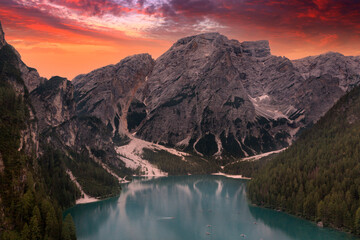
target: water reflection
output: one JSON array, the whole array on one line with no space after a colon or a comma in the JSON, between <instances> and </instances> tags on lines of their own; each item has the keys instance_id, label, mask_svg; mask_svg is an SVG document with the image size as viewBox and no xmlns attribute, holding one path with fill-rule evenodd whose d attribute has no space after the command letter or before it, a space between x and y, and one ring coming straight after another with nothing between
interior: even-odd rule
<instances>
[{"instance_id":1,"label":"water reflection","mask_svg":"<svg viewBox=\"0 0 360 240\"><path fill-rule=\"evenodd\" d=\"M269 209L265 209L252 206L249 206L250 213L255 217L256 221L261 222L267 226L272 229L277 229L283 232L292 239L300 239L298 240L307 239L318 239L335 240L342 239L346 240L355 239L354 237L349 234L345 234L341 232L335 230L318 228L315 223L311 223L295 217L289 215L285 213L274 211ZM313 230L316 229L316 231Z\"/></svg>"},{"instance_id":2,"label":"water reflection","mask_svg":"<svg viewBox=\"0 0 360 240\"><path fill-rule=\"evenodd\" d=\"M126 240L159 239L241 239L245 236L249 239L342 239L347 236L341 233L320 229L308 222L274 211L249 206L246 200L245 181L234 179L228 179L221 176L185 176L183 177L175 177L157 178L149 180L137 180L126 185L119 197L100 202L77 206L68 210L73 215L78 234L78 239L122 239Z\"/></svg>"}]
</instances>

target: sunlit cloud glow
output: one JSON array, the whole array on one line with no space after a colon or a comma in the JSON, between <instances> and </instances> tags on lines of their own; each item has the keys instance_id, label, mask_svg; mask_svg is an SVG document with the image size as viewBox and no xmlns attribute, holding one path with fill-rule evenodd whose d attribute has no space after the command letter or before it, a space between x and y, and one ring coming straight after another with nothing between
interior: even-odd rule
<instances>
[{"instance_id":1,"label":"sunlit cloud glow","mask_svg":"<svg viewBox=\"0 0 360 240\"><path fill-rule=\"evenodd\" d=\"M286 56L292 59L318 54L329 51L337 51L347 55L360 55L360 5L359 1L313 0L297 0L291 1L269 0L97 0L6 0L0 2L0 19L6 33L6 40L18 49L27 64L38 69L42 75L49 77L56 74L72 78L76 75L107 64L115 63L129 55L146 52L156 58L170 47L173 42L182 37L205 32L219 32L231 38L242 41L266 39L270 41L272 54Z\"/></svg>"}]
</instances>

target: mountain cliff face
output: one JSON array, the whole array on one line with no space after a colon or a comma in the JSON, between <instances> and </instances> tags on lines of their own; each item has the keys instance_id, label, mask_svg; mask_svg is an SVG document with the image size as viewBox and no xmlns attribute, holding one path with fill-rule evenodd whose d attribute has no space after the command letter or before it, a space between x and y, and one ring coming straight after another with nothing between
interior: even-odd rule
<instances>
[{"instance_id":1,"label":"mountain cliff face","mask_svg":"<svg viewBox=\"0 0 360 240\"><path fill-rule=\"evenodd\" d=\"M258 113L252 96L247 89L250 81L256 78L256 72L262 62L271 57L268 42L266 41L240 43L236 41L231 41L218 33L200 35L179 40L169 50L157 60L153 70L143 90L138 92L137 99L144 103L149 114L137 130L137 135L147 140L173 146L186 148L207 156L215 155L230 154L236 157L242 157L264 151L270 151L287 145L287 139L290 135L283 126L288 121L284 119L278 121L276 117L269 118L273 123ZM278 141L273 140L277 133L281 134Z\"/></svg>"},{"instance_id":2,"label":"mountain cliff face","mask_svg":"<svg viewBox=\"0 0 360 240\"><path fill-rule=\"evenodd\" d=\"M5 39L4 35L5 37L5 35L3 31L1 23L0 24L0 49L6 44Z\"/></svg>"},{"instance_id":3,"label":"mountain cliff face","mask_svg":"<svg viewBox=\"0 0 360 240\"><path fill-rule=\"evenodd\" d=\"M31 100L29 92L41 84L45 79L40 78L36 70L27 67L22 61L16 50L6 42L0 25L0 144L0 239L39 239L44 237L54 239L63 239L60 229L62 228L62 216L57 214L64 207L69 207L80 194L76 187L66 175L63 163L56 157L42 154L45 146L41 145L41 139L39 125L39 114L37 114ZM47 213L40 216L40 210Z\"/></svg>"},{"instance_id":4,"label":"mountain cliff face","mask_svg":"<svg viewBox=\"0 0 360 240\"><path fill-rule=\"evenodd\" d=\"M125 59L117 65L104 67L85 75L77 76L74 81L78 113L84 113L99 117L114 133L118 132L127 134L126 128L131 133L145 140L188 151L204 156L212 156L238 158L275 150L289 146L298 130L314 123L347 91L359 83L359 70L360 63L358 57L346 57L340 54L331 53L292 61L286 58L271 55L268 41L242 42L231 40L217 33L209 33L180 39L165 53L154 62L149 55L139 55ZM134 67L129 71L128 62L133 62Z\"/></svg>"},{"instance_id":5,"label":"mountain cliff face","mask_svg":"<svg viewBox=\"0 0 360 240\"><path fill-rule=\"evenodd\" d=\"M293 62L286 58L271 55L268 41L246 42L240 43L235 40L229 40L220 34L212 33L185 38L178 41L167 52L157 59L153 70L143 88L136 94L137 105L146 109L146 118L133 130L139 137L150 141L192 150L203 155L229 155L235 157L241 157L274 150L288 146L299 129L315 122L350 88L359 83L359 62L354 58L337 55L330 57L330 65L322 56L299 60ZM343 64L337 62L340 57ZM342 72L334 75L334 71Z\"/></svg>"},{"instance_id":6,"label":"mountain cliff face","mask_svg":"<svg viewBox=\"0 0 360 240\"><path fill-rule=\"evenodd\" d=\"M331 52L326 53L318 56L312 56L297 60L294 60L293 63L296 68L302 76L306 79L312 77L318 78L324 75L330 75L334 78L338 79L339 83L338 84L340 88L345 91L349 90L349 86L352 87L359 84L360 80L360 57L346 56L339 53Z\"/></svg>"},{"instance_id":7,"label":"mountain cliff face","mask_svg":"<svg viewBox=\"0 0 360 240\"><path fill-rule=\"evenodd\" d=\"M14 70L15 76L18 82L12 80L12 84L19 93L24 93L24 89L21 82L25 84L28 92L30 92L38 86L45 80L40 77L36 69L30 68L26 66L23 62L19 53L10 45L5 41L5 35L0 22L0 48L2 52L3 58L3 62L5 58L7 63L4 70L6 71L10 71Z\"/></svg>"},{"instance_id":8,"label":"mountain cliff face","mask_svg":"<svg viewBox=\"0 0 360 240\"><path fill-rule=\"evenodd\" d=\"M36 117L32 107L30 103L29 96L29 91L28 87L33 87L36 85L40 84L41 80L42 80L37 73L37 71L29 68L23 63L20 56L16 50L10 45L6 43L4 33L0 24L0 75L1 83L6 85L10 85L16 93L16 94L21 96L25 102L25 104L29 118L25 128L21 129L20 145L19 149L26 151L28 153L32 153L34 150L36 154L39 147L38 142L38 138L37 134L38 128L37 122L35 121Z\"/></svg>"},{"instance_id":9,"label":"mountain cliff face","mask_svg":"<svg viewBox=\"0 0 360 240\"><path fill-rule=\"evenodd\" d=\"M54 162L57 162L55 168L48 171L58 171L62 179L58 180L60 185L71 179L67 177L67 172L81 183L87 196L108 196L118 193L120 188L119 183L123 177L132 175L132 171L125 167L123 162L117 157L112 132L108 130L105 124L97 117L84 114L76 114L76 102L74 98L74 88L73 83L62 77L53 77L48 80L39 76L36 70L28 67L23 63L19 54L13 47L6 43L2 29L0 27L0 87L14 90L17 99L26 107L25 115L26 122L20 130L18 151L24 152L28 156L35 157L25 170L42 172L38 167L45 165L54 167ZM1 171L7 171L7 162L2 151L0 151L0 165ZM75 194L71 197L66 199L66 205L75 201ZM39 174L39 178L47 176L48 172ZM39 160L38 164L31 165ZM100 187L105 184L109 187ZM64 199L56 199L61 201Z\"/></svg>"},{"instance_id":10,"label":"mountain cliff face","mask_svg":"<svg viewBox=\"0 0 360 240\"><path fill-rule=\"evenodd\" d=\"M1 52L6 59L5 70L17 72L8 79L20 95L28 95L32 105L30 113L35 122L30 133L24 134L24 143L30 139L36 142L37 153L42 153L43 147L38 145L50 145L65 152L69 158L74 158L76 154L84 154L96 162L109 173L119 179L143 164L141 160L144 154L136 144L128 144L136 137L147 141L138 141L142 147L170 153L172 147L184 152L173 152L176 159L180 159L191 154L225 161L280 149L289 146L300 129L305 128L315 122L347 91L359 83L360 57L346 57L335 52L293 61L286 58L271 55L269 41L241 42L231 40L217 33L202 34L181 39L155 61L147 54L141 54L128 57L116 64L97 69L87 74L83 74L70 81L60 77L54 77L49 80L39 77L36 70L29 68L21 61L20 56L12 47L7 44L1 31L0 40ZM127 158L136 155L136 160ZM166 145L167 149L156 144Z\"/></svg>"},{"instance_id":11,"label":"mountain cliff face","mask_svg":"<svg viewBox=\"0 0 360 240\"><path fill-rule=\"evenodd\" d=\"M52 77L30 93L30 98L33 105L35 109L38 119L39 131L42 132L49 127L55 127L66 121L70 120L74 116L75 110L75 102L73 98L73 94L74 90L71 82L64 78L58 77Z\"/></svg>"},{"instance_id":12,"label":"mountain cliff face","mask_svg":"<svg viewBox=\"0 0 360 240\"><path fill-rule=\"evenodd\" d=\"M72 82L75 88L75 100L77 104L76 110L78 115L92 115L102 120L102 122L106 124L113 133L120 133L124 134L127 128L126 113L129 108L132 99L138 88L142 85L153 68L154 61L149 54L140 54L125 58L116 65L111 65L95 70L90 73L78 76L72 80Z\"/></svg>"}]
</instances>

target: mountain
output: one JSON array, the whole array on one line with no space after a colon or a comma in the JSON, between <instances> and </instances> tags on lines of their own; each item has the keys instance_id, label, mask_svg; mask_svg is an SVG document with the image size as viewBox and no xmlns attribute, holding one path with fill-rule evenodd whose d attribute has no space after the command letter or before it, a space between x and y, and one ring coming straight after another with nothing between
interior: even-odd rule
<instances>
[{"instance_id":1,"label":"mountain","mask_svg":"<svg viewBox=\"0 0 360 240\"><path fill-rule=\"evenodd\" d=\"M98 118L110 128L111 132L125 135L127 128L126 114L136 91L146 80L146 78L153 69L154 61L149 54L141 54L128 57L124 59L117 64L104 67L93 71L87 74L79 75L71 81L75 88L75 100L77 104L76 110L78 115L84 115L89 114Z\"/></svg>"},{"instance_id":2,"label":"mountain","mask_svg":"<svg viewBox=\"0 0 360 240\"><path fill-rule=\"evenodd\" d=\"M349 89L347 87L357 85L360 81L359 75L360 73L359 65L360 63L360 56L355 57L349 56L345 56L339 53L331 52L326 53L318 56L312 56L297 60L293 60L293 64L304 78L314 77L318 78L324 75L330 75L339 80L339 86L345 91Z\"/></svg>"},{"instance_id":3,"label":"mountain","mask_svg":"<svg viewBox=\"0 0 360 240\"><path fill-rule=\"evenodd\" d=\"M43 235L57 240L72 231L71 219L67 218L63 234L61 210L78 202L117 195L121 191L120 183L130 179L133 175L162 176L169 174L205 174L221 171L220 166L239 159L288 147L300 132L317 122L341 96L359 84L360 57L346 57L335 52L293 61L286 58L271 55L269 41L241 42L231 40L217 33L202 34L181 39L155 61L149 54L141 54L128 57L117 63L78 76L71 81L58 76L47 79L40 77L36 70L27 66L13 47L6 43L3 31L0 24L0 174L0 239L17 239L19 235L35 239ZM358 119L351 116L346 124L350 124Z\"/></svg>"},{"instance_id":4,"label":"mountain","mask_svg":"<svg viewBox=\"0 0 360 240\"><path fill-rule=\"evenodd\" d=\"M0 24L0 49L4 46L6 45L5 36L4 32L3 31L1 23Z\"/></svg>"},{"instance_id":5,"label":"mountain","mask_svg":"<svg viewBox=\"0 0 360 240\"><path fill-rule=\"evenodd\" d=\"M292 61L286 58L271 55L268 41L242 42L231 40L217 33L209 33L180 39L168 51L154 61L147 55L140 55L127 58L116 65L98 69L88 74L78 76L73 80L78 103L78 112L99 117L112 131L127 134L126 127L129 132L139 138L200 156L216 158L222 162L276 150L289 146L295 138L298 131L313 124L344 94L360 82L359 57L346 57L337 53L329 53L318 56ZM132 71L140 71L134 79L126 66L131 60L137 63L137 67L133 67ZM123 88L113 87L119 82L127 88L124 95Z\"/></svg>"},{"instance_id":6,"label":"mountain","mask_svg":"<svg viewBox=\"0 0 360 240\"><path fill-rule=\"evenodd\" d=\"M319 61L319 58L301 60L293 62L286 58L271 56L268 41L248 42L239 43L235 40L229 40L224 36L215 33L195 36L179 40L167 52L157 59L154 68L141 92L136 96L146 107L148 115L135 131L137 136L147 140L171 146L184 147L203 155L226 155L241 157L276 150L289 145L298 129L317 121L345 92L360 81L359 62L339 54L330 58L332 65L326 67L320 62L317 66L321 71L316 75L311 72L305 77L306 69L300 67L299 63L311 65L313 61ZM346 72L341 75L332 75L333 68ZM339 64L338 58L342 59L343 64Z\"/></svg>"},{"instance_id":7,"label":"mountain","mask_svg":"<svg viewBox=\"0 0 360 240\"><path fill-rule=\"evenodd\" d=\"M231 41L222 35L215 34L207 34L181 39L156 61L154 68L142 90L138 92L137 99L145 105L149 114L135 131L137 136L149 141L158 142L173 147L177 147L189 150L201 155L207 156L229 154L235 157L242 157L255 154L262 151L270 151L287 145L287 140L282 123L279 123L278 119L270 118L275 123L271 123L258 114L255 106L245 87L253 72L247 71L247 67L241 69L237 68L242 60L248 66L259 67L258 60L270 57L268 42L264 41L241 44L235 41ZM283 133L285 137L274 142L275 133Z\"/></svg>"},{"instance_id":8,"label":"mountain","mask_svg":"<svg viewBox=\"0 0 360 240\"><path fill-rule=\"evenodd\" d=\"M44 80L44 78L40 77L36 69L27 67L23 61L22 62L21 57L19 53L10 45L6 43L5 39L5 35L2 29L1 22L0 25L0 49L2 49L4 56L8 59L8 63L7 68L13 68L15 67L18 72L16 77L21 77L29 93L31 91L41 84ZM19 84L16 89L18 92L22 92L25 90Z\"/></svg>"},{"instance_id":9,"label":"mountain","mask_svg":"<svg viewBox=\"0 0 360 240\"><path fill-rule=\"evenodd\" d=\"M100 119L93 116L77 114L76 110L78 105L75 100L75 91L72 82L64 78L58 77L53 77L46 81L30 93L30 100L35 111L38 122L40 139L39 142L41 155L47 147L60 150L67 155L68 161L79 161L84 158L89 159L88 166L83 166L83 168L95 168L109 178L115 178L117 181L126 175L131 175L131 170L125 168L123 163L118 159L113 140L112 133ZM91 180L98 181L99 189L101 184L101 177L97 176ZM83 178L88 178L91 176L84 176L80 177L73 173L77 177L79 181L86 182ZM92 191L92 196L98 196L103 195ZM105 195L109 195L113 192L109 190ZM69 171L75 171L69 165Z\"/></svg>"},{"instance_id":10,"label":"mountain","mask_svg":"<svg viewBox=\"0 0 360 240\"><path fill-rule=\"evenodd\" d=\"M61 210L74 204L76 198L80 197L80 192L66 174L64 164L61 160L60 155L53 150L46 149L39 144L39 131L42 125L38 121L38 117L32 104L29 92L42 84L45 80L39 76L36 70L28 67L24 64L16 50L10 45L6 43L3 31L0 24L0 145L0 239L44 239L74 239L74 224L70 216L64 223Z\"/></svg>"},{"instance_id":11,"label":"mountain","mask_svg":"<svg viewBox=\"0 0 360 240\"><path fill-rule=\"evenodd\" d=\"M59 126L62 123L69 120L74 116L75 110L75 102L73 98L73 94L74 90L71 82L64 78L58 77L52 77L51 79L47 80L37 88L33 90L30 94L31 103L34 107L38 121L39 131L42 132L50 126L53 127Z\"/></svg>"},{"instance_id":12,"label":"mountain","mask_svg":"<svg viewBox=\"0 0 360 240\"><path fill-rule=\"evenodd\" d=\"M360 206L359 202L360 194L359 184L360 178L360 143L360 87L356 87L338 101L311 129L304 131L294 144L285 151L272 159L251 181L248 186L249 197L253 203L263 206L282 210L317 222L321 221L324 225L338 228L358 234L360 233Z\"/></svg>"}]
</instances>

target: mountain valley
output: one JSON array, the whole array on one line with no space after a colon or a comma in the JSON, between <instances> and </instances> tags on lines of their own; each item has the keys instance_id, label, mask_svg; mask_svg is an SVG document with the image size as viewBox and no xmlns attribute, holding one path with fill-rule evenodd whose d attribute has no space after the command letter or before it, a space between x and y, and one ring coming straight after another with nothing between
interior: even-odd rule
<instances>
[{"instance_id":1,"label":"mountain valley","mask_svg":"<svg viewBox=\"0 0 360 240\"><path fill-rule=\"evenodd\" d=\"M253 173L229 167L229 165L262 154L289 148L282 156L288 156L304 137L300 137L303 131L307 137L319 120L321 126L330 113L339 109L357 112L349 105L339 106L327 113L341 97L341 102L357 93L360 80L360 58L331 52L297 60L271 55L269 41L241 42L229 39L218 33L207 33L180 39L166 52L155 60L148 53L130 56L113 65L109 65L78 76L71 80L57 76L47 79L41 77L35 69L26 66L19 54L11 45L7 44L0 24L0 94L1 116L0 175L3 189L0 193L0 230L6 232L0 239L16 239L17 235L27 234L27 228L37 228L39 233L51 235L55 239L60 239L64 234L71 235L71 220L61 223L61 210L90 198L100 199L118 195L122 189L120 183L129 181L135 176L154 176L208 174L223 171L246 175ZM250 186L253 191L250 198L260 205L275 207L273 200L265 197L259 186L265 178L260 171L272 171L272 166L282 160L277 160L268 164L253 176L257 179ZM356 114L348 115L346 125L357 122ZM26 209L18 210L15 203L29 202ZM44 213L48 208L49 202L54 202L50 218ZM296 214L301 210L313 220L315 202L310 214L296 207ZM352 222L347 225L335 224L348 230L355 229ZM51 233L45 226L55 227L64 225ZM5 190L8 185L17 191ZM19 214L26 212L24 220ZM350 205L351 210L358 207ZM282 205L287 203L281 199ZM288 158L297 158L293 155Z\"/></svg>"}]
</instances>

